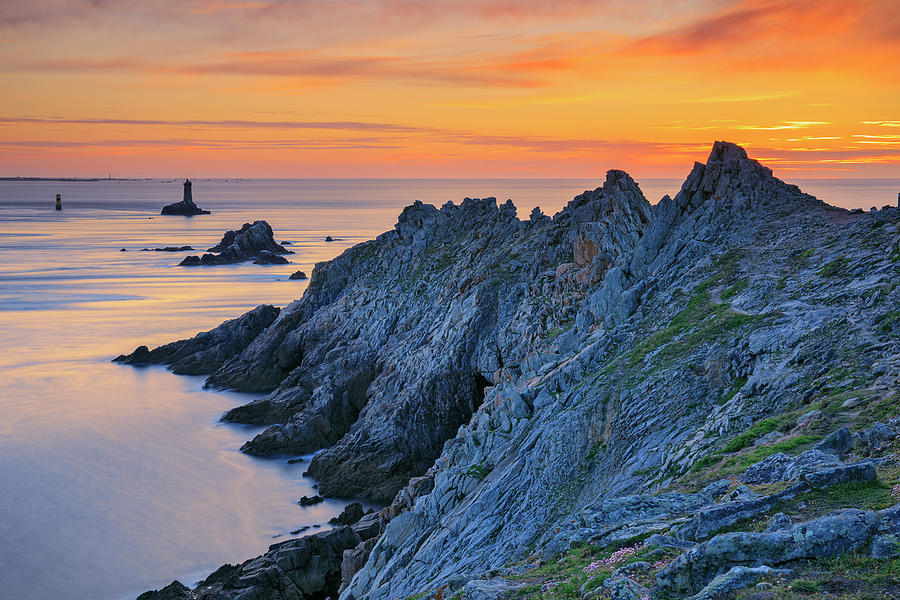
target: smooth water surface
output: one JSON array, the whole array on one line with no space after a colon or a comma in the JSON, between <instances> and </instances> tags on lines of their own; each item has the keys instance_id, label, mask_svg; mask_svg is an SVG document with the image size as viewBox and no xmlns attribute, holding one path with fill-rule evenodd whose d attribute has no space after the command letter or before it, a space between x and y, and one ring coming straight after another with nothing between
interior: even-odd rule
<instances>
[{"instance_id":1,"label":"smooth water surface","mask_svg":"<svg viewBox=\"0 0 900 600\"><path fill-rule=\"evenodd\" d=\"M44 182L0 181L0 565L0 589L11 598L89 600L128 598L177 578L189 584L225 562L236 563L260 553L301 526L326 523L345 503L336 500L304 509L295 503L300 496L314 494L313 482L302 477L306 464L288 465L285 459L252 459L237 450L256 430L217 423L221 413L253 396L202 390L202 377L176 377L162 368L141 369L111 364L108 360L141 344L153 346L195 334L264 302L282 306L301 295L307 283L286 279L297 268L311 274L313 265L392 227L402 207L417 199L438 205L467 196L513 198L525 219L536 204L552 215L577 193L603 183L597 180L194 180L194 201L214 214L189 218L159 216L161 206L181 199L181 181ZM187 268L176 266L186 253L140 252L141 248L191 245L200 252L217 242L224 231L256 219L266 219L275 230L276 240L292 242L291 266L238 265ZM893 203L898 181L816 181L796 183L827 200L850 208ZM679 179L641 181L644 192L653 202L678 190ZM52 210L56 193L63 194L63 212ZM326 234L339 239L326 244Z\"/></svg>"}]
</instances>

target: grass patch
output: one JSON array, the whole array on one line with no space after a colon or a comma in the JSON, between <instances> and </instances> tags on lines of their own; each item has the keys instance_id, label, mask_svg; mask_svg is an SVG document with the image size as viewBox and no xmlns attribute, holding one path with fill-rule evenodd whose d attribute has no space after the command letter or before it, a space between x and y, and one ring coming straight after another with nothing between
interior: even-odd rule
<instances>
[{"instance_id":1,"label":"grass patch","mask_svg":"<svg viewBox=\"0 0 900 600\"><path fill-rule=\"evenodd\" d=\"M732 298L748 287L749 283L748 279L741 279L736 283L722 292L721 296L722 300L728 300Z\"/></svg>"},{"instance_id":2,"label":"grass patch","mask_svg":"<svg viewBox=\"0 0 900 600\"><path fill-rule=\"evenodd\" d=\"M832 277L845 274L843 272L849 263L848 259L844 257L839 257L827 263L818 270L818 275L825 277Z\"/></svg>"},{"instance_id":3,"label":"grass patch","mask_svg":"<svg viewBox=\"0 0 900 600\"><path fill-rule=\"evenodd\" d=\"M781 442L768 446L757 448L747 453L735 455L727 460L724 466L730 470L740 472L768 457L779 452L789 453L803 446L810 445L822 439L822 436L816 435L798 435Z\"/></svg>"},{"instance_id":4,"label":"grass patch","mask_svg":"<svg viewBox=\"0 0 900 600\"><path fill-rule=\"evenodd\" d=\"M785 415L769 418L762 421L753 426L744 433L731 440L723 449L725 453L733 453L741 450L751 445L755 440L761 436L792 424L792 419Z\"/></svg>"},{"instance_id":5,"label":"grass patch","mask_svg":"<svg viewBox=\"0 0 900 600\"><path fill-rule=\"evenodd\" d=\"M466 474L471 477L480 481L486 478L492 469L488 468L483 464L476 464L472 465L467 469Z\"/></svg>"}]
</instances>

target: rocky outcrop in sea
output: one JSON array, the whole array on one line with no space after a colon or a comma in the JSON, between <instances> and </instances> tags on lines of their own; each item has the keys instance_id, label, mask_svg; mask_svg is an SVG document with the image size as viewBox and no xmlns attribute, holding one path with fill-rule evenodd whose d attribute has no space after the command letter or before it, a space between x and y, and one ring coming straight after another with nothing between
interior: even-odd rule
<instances>
[{"instance_id":1,"label":"rocky outcrop in sea","mask_svg":"<svg viewBox=\"0 0 900 600\"><path fill-rule=\"evenodd\" d=\"M288 260L281 255L294 253L275 242L272 227L265 220L258 220L251 224L246 222L239 230L227 231L220 242L201 256L189 256L182 260L179 266L208 266L230 264L252 261L256 264L288 264Z\"/></svg>"},{"instance_id":2,"label":"rocky outcrop in sea","mask_svg":"<svg viewBox=\"0 0 900 600\"><path fill-rule=\"evenodd\" d=\"M677 195L652 206L626 172L610 171L602 187L578 196L551 219L536 209L523 221L512 203L476 198L438 208L418 202L404 209L395 228L314 268L307 291L212 371L207 385L269 394L224 416L227 420L268 426L242 449L256 455L317 453L308 467L323 496L361 496L391 504L379 514L379 532L343 553L341 599L529 597L575 587L579 598L715 598L760 581L771 587L804 573L817 573L850 551L870 558L872 571L894 556L890 540L900 532L893 486L899 482L897 423L900 376L900 208L858 214L830 206L781 181L738 146L717 141L705 165L697 162ZM253 598L295 598L257 582ZM753 529L770 519L770 530Z\"/></svg>"},{"instance_id":3,"label":"rocky outcrop in sea","mask_svg":"<svg viewBox=\"0 0 900 600\"><path fill-rule=\"evenodd\" d=\"M183 201L170 204L163 207L160 214L165 215L192 216L207 214L211 214L210 211L201 209L194 203L192 195L192 183L189 179L184 181Z\"/></svg>"}]
</instances>

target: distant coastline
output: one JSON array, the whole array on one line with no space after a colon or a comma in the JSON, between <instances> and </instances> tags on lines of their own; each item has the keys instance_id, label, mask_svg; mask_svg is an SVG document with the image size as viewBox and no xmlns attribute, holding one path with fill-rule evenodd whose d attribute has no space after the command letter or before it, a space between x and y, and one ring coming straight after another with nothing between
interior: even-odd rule
<instances>
[{"instance_id":1,"label":"distant coastline","mask_svg":"<svg viewBox=\"0 0 900 600\"><path fill-rule=\"evenodd\" d=\"M42 177L20 177L0 177L0 181L24 181L47 182L87 182L110 181L141 181L148 180L151 178L104 178L100 177L90 178Z\"/></svg>"}]
</instances>

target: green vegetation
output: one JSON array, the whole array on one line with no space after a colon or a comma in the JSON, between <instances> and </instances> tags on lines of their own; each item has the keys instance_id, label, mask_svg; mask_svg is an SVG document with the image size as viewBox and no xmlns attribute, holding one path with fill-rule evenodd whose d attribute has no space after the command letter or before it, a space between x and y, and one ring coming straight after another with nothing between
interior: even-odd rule
<instances>
[{"instance_id":1,"label":"green vegetation","mask_svg":"<svg viewBox=\"0 0 900 600\"><path fill-rule=\"evenodd\" d=\"M728 300L732 298L748 287L749 283L748 279L741 279L736 283L722 292L721 296L722 300Z\"/></svg>"},{"instance_id":2,"label":"green vegetation","mask_svg":"<svg viewBox=\"0 0 900 600\"><path fill-rule=\"evenodd\" d=\"M726 461L724 467L735 472L740 472L769 456L779 452L790 453L799 449L804 446L809 446L823 438L822 436L814 435L798 435L781 442L768 446L759 447L747 453L737 455L730 458Z\"/></svg>"},{"instance_id":3,"label":"green vegetation","mask_svg":"<svg viewBox=\"0 0 900 600\"><path fill-rule=\"evenodd\" d=\"M566 330L561 327L555 327L546 332L546 341L549 342L553 341L557 337L562 334Z\"/></svg>"},{"instance_id":4,"label":"green vegetation","mask_svg":"<svg viewBox=\"0 0 900 600\"><path fill-rule=\"evenodd\" d=\"M690 299L683 309L673 317L667 327L653 333L637 344L628 357L628 366L634 366L644 361L647 355L663 347L655 362L661 367L701 344L741 327L746 324L760 321L763 317L756 315L748 315L734 311L727 304L713 304L708 291L702 291Z\"/></svg>"},{"instance_id":5,"label":"green vegetation","mask_svg":"<svg viewBox=\"0 0 900 600\"><path fill-rule=\"evenodd\" d=\"M794 575L786 577L767 577L762 579L772 584L766 597L775 600L879 600L900 597L900 559L896 558L890 560L874 559L861 553L844 555L836 558L811 561L800 567ZM759 592L751 585L735 593L735 600L742 600L759 597Z\"/></svg>"},{"instance_id":6,"label":"green vegetation","mask_svg":"<svg viewBox=\"0 0 900 600\"><path fill-rule=\"evenodd\" d=\"M526 584L514 592L511 598L553 600L579 600L582 596L580 591L583 586L589 590L603 589L603 581L611 575L615 569L640 560L659 561L649 572L630 576L646 587L652 586L655 574L669 558L678 553L671 550L663 550L640 547L640 540L647 536L640 536L626 542L603 547L581 544L575 545L558 560L546 563L521 575L510 576L509 579ZM653 558L645 556L648 552L654 552ZM601 594L599 598L609 597Z\"/></svg>"},{"instance_id":7,"label":"green vegetation","mask_svg":"<svg viewBox=\"0 0 900 600\"><path fill-rule=\"evenodd\" d=\"M727 389L722 398L719 402L720 405L724 404L733 398L738 392L747 382L747 376L743 376L741 377L735 378L730 387Z\"/></svg>"},{"instance_id":8,"label":"green vegetation","mask_svg":"<svg viewBox=\"0 0 900 600\"><path fill-rule=\"evenodd\" d=\"M849 262L848 258L840 257L825 264L818 272L819 275L825 277L830 277L844 275L844 271Z\"/></svg>"},{"instance_id":9,"label":"green vegetation","mask_svg":"<svg viewBox=\"0 0 900 600\"><path fill-rule=\"evenodd\" d=\"M599 453L603 452L606 448L606 443L602 442L596 442L591 448L587 454L585 458L589 461L594 459Z\"/></svg>"},{"instance_id":10,"label":"green vegetation","mask_svg":"<svg viewBox=\"0 0 900 600\"><path fill-rule=\"evenodd\" d=\"M900 310L892 310L887 313L878 319L877 323L878 325L877 329L880 333L887 334L896 333L900 332Z\"/></svg>"},{"instance_id":11,"label":"green vegetation","mask_svg":"<svg viewBox=\"0 0 900 600\"><path fill-rule=\"evenodd\" d=\"M744 433L731 440L724 448L724 452L733 453L749 446L758 438L773 431L792 425L792 419L782 414L781 416L769 418L762 421L753 426Z\"/></svg>"},{"instance_id":12,"label":"green vegetation","mask_svg":"<svg viewBox=\"0 0 900 600\"><path fill-rule=\"evenodd\" d=\"M467 470L465 474L479 481L485 479L492 469L487 467L482 463L471 465Z\"/></svg>"}]
</instances>

